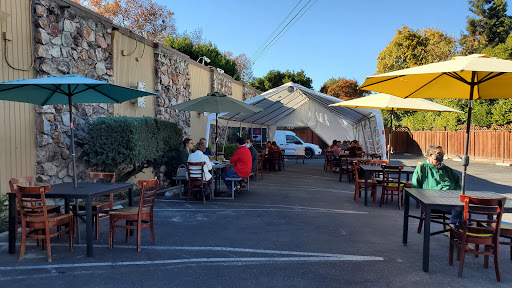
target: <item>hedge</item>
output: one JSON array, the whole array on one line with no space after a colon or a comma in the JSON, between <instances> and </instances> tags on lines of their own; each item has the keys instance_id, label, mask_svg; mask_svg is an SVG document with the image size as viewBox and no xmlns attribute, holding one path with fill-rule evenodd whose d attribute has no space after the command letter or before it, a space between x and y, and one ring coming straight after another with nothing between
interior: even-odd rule
<instances>
[{"instance_id":1,"label":"hedge","mask_svg":"<svg viewBox=\"0 0 512 288\"><path fill-rule=\"evenodd\" d=\"M233 156L237 149L237 144L225 144L224 147L224 155L225 159L229 159Z\"/></svg>"},{"instance_id":2,"label":"hedge","mask_svg":"<svg viewBox=\"0 0 512 288\"><path fill-rule=\"evenodd\" d=\"M166 165L170 169L174 168L173 163L177 153L181 147L180 144L182 140L182 131L176 123L149 117L105 117L98 119L90 124L87 131L87 141L88 147L87 151L90 163L107 167L114 169L121 164L128 164L136 166L156 166Z\"/></svg>"}]
</instances>

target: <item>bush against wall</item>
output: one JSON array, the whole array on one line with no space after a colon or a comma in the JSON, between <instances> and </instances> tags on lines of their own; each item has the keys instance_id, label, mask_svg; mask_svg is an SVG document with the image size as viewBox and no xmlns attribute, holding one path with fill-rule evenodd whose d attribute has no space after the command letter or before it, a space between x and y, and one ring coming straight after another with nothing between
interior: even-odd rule
<instances>
[{"instance_id":1,"label":"bush against wall","mask_svg":"<svg viewBox=\"0 0 512 288\"><path fill-rule=\"evenodd\" d=\"M226 144L224 147L224 155L225 159L230 159L235 153L238 148L237 149L237 144Z\"/></svg>"},{"instance_id":2,"label":"bush against wall","mask_svg":"<svg viewBox=\"0 0 512 288\"><path fill-rule=\"evenodd\" d=\"M118 180L122 182L137 174L145 168L150 167L157 168L162 172L169 172L176 171L175 165L182 138L182 131L176 123L149 117L112 117L110 118L100 118L90 124L87 133L88 155L89 161L99 169L103 169L103 171L115 171L118 175Z\"/></svg>"}]
</instances>

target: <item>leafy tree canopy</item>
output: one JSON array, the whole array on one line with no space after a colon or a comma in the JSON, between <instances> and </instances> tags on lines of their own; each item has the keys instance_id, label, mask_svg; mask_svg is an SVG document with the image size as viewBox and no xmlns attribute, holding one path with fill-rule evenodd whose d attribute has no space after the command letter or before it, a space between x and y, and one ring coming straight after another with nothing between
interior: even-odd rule
<instances>
[{"instance_id":1,"label":"leafy tree canopy","mask_svg":"<svg viewBox=\"0 0 512 288\"><path fill-rule=\"evenodd\" d=\"M176 34L174 14L165 6L157 4L154 0L73 0L73 1L86 7L101 15L105 16L119 25L127 28L144 37L157 42L162 42L166 35L171 35Z\"/></svg>"},{"instance_id":2,"label":"leafy tree canopy","mask_svg":"<svg viewBox=\"0 0 512 288\"><path fill-rule=\"evenodd\" d=\"M376 74L379 74L413 67L447 60L454 55L456 48L456 43L454 37L450 36L439 30L432 28L428 28L421 30L414 30L404 25L400 30L398 30L393 38L386 48L380 52L377 58L377 70Z\"/></svg>"},{"instance_id":3,"label":"leafy tree canopy","mask_svg":"<svg viewBox=\"0 0 512 288\"><path fill-rule=\"evenodd\" d=\"M263 77L259 78L255 78L253 81L249 82L249 85L261 91L266 91L280 86L286 83L291 82L304 86L304 87L312 89L312 79L306 76L305 72L302 70L298 71L298 72L286 70L284 73L278 70L271 70Z\"/></svg>"},{"instance_id":4,"label":"leafy tree canopy","mask_svg":"<svg viewBox=\"0 0 512 288\"><path fill-rule=\"evenodd\" d=\"M462 50L462 54L468 54L479 53L487 47L494 47L502 43L504 43L512 30L512 18L506 14L507 10L507 4L505 0L469 0L469 11L473 13L476 17L468 17L466 29L467 33L461 35L461 39L459 40Z\"/></svg>"},{"instance_id":5,"label":"leafy tree canopy","mask_svg":"<svg viewBox=\"0 0 512 288\"><path fill-rule=\"evenodd\" d=\"M240 74L238 70L236 59L229 58L231 54L227 54L220 51L217 46L210 41L208 42L203 40L195 34L190 35L185 33L181 35L169 35L165 40L165 45L177 50L191 57L191 59L196 60L205 55L211 61L208 63L204 61L204 65L208 65L222 69L227 74L231 76L236 80L240 80Z\"/></svg>"},{"instance_id":6,"label":"leafy tree canopy","mask_svg":"<svg viewBox=\"0 0 512 288\"><path fill-rule=\"evenodd\" d=\"M359 85L357 80L341 78L331 78L324 83L319 92L330 95L343 100L349 100L362 97L370 94L370 92L368 91L358 89Z\"/></svg>"}]
</instances>

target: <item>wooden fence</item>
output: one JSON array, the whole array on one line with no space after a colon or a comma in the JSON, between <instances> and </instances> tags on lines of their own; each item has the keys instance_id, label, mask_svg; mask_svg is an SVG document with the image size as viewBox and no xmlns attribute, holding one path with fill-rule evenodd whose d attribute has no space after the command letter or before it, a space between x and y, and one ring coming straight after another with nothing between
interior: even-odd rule
<instances>
[{"instance_id":1,"label":"wooden fence","mask_svg":"<svg viewBox=\"0 0 512 288\"><path fill-rule=\"evenodd\" d=\"M429 146L434 145L442 145L445 153L450 156L463 155L466 132L464 131L394 131L392 141L394 153L425 153ZM512 162L512 135L511 131L497 130L472 130L470 133L469 155L472 159L489 160L500 162ZM386 126L386 141L388 141L389 130Z\"/></svg>"}]
</instances>

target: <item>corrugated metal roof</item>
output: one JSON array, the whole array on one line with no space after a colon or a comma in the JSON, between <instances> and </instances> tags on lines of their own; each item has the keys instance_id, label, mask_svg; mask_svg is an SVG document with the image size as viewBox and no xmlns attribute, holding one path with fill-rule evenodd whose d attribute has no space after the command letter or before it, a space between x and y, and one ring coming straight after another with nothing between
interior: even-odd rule
<instances>
[{"instance_id":1,"label":"corrugated metal roof","mask_svg":"<svg viewBox=\"0 0 512 288\"><path fill-rule=\"evenodd\" d=\"M304 87L294 83L289 82L279 87L275 88L255 97L243 102L254 105L263 109L263 111L256 113L229 113L219 117L226 120L257 124L262 126L271 125L277 121L285 117L309 101L313 101L328 108L334 114L352 124L355 124L369 117L373 116L372 112L365 109L344 107L329 107L330 104L341 102L342 100ZM289 86L294 88L292 94L288 90Z\"/></svg>"}]
</instances>

